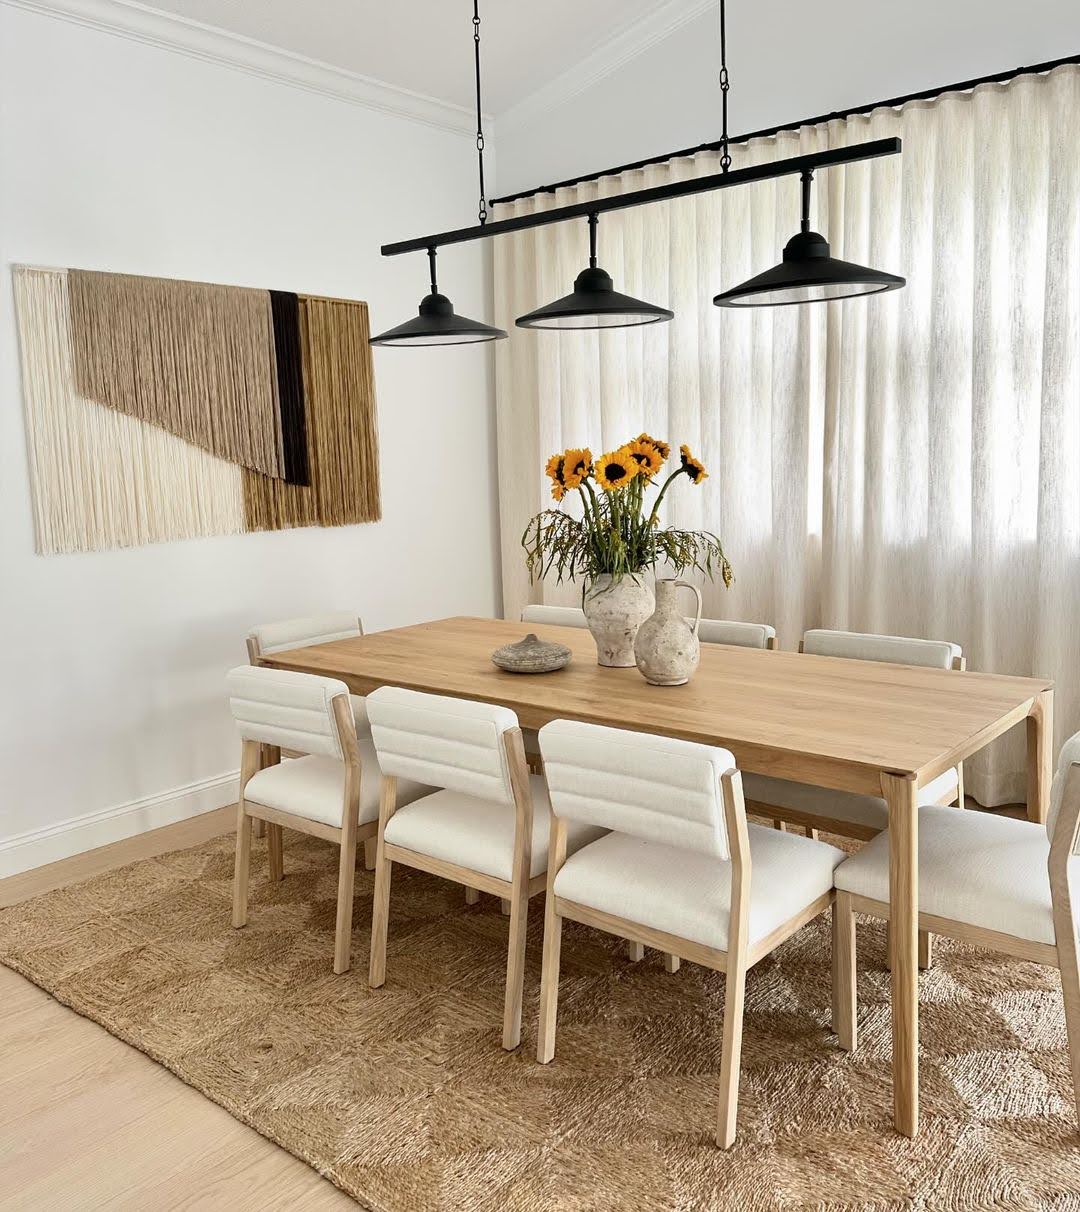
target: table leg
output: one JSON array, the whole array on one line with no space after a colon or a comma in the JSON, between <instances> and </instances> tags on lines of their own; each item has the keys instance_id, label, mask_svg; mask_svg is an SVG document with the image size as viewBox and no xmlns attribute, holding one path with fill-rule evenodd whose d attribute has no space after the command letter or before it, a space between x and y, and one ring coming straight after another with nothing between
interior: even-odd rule
<instances>
[{"instance_id":1,"label":"table leg","mask_svg":"<svg viewBox=\"0 0 1080 1212\"><path fill-rule=\"evenodd\" d=\"M1054 693L1051 688L1042 692L1033 700L1031 710L1027 718L1027 809L1028 819L1037 823L1044 823L1047 815L1050 787L1053 775L1053 711Z\"/></svg>"},{"instance_id":2,"label":"table leg","mask_svg":"<svg viewBox=\"0 0 1080 1212\"><path fill-rule=\"evenodd\" d=\"M890 928L893 1047L894 1117L896 1130L909 1137L917 1135L919 1120L918 1054L918 816L915 779L883 773L880 781L889 812L890 864Z\"/></svg>"}]
</instances>

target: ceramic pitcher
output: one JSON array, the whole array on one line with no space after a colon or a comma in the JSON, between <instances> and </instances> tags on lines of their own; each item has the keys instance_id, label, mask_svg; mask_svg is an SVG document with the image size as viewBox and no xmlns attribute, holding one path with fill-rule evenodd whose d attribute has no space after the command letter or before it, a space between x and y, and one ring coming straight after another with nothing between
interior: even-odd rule
<instances>
[{"instance_id":1,"label":"ceramic pitcher","mask_svg":"<svg viewBox=\"0 0 1080 1212\"><path fill-rule=\"evenodd\" d=\"M700 657L698 634L702 608L701 594L696 586L686 581L664 578L655 581L656 611L639 627L634 642L634 654L638 669L650 684L667 686L684 685L697 668ZM696 614L692 623L688 622L678 608L676 591L681 588L690 589L696 596Z\"/></svg>"}]
</instances>

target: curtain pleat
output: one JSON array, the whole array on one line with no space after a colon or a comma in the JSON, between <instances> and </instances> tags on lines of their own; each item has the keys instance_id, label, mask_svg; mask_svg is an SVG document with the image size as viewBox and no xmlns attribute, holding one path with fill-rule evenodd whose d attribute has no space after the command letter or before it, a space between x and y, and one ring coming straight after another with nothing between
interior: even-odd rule
<instances>
[{"instance_id":1,"label":"curtain pleat","mask_svg":"<svg viewBox=\"0 0 1080 1212\"><path fill-rule=\"evenodd\" d=\"M581 587L529 586L519 540L529 515L550 504L541 470L548 454L569 445L590 445L597 454L644 430L699 451L711 474L698 490L683 484L669 496L668 522L717 530L735 567L736 586L705 585L706 614L775 623L785 646L794 646L806 627L815 625L946 638L963 644L971 668L1055 678L1057 739L1080 727L1080 405L1080 94L1080 68L1069 64L1048 73L777 135L735 149L737 166L894 135L904 138L904 154L821 172L814 186L814 226L829 238L836 256L904 274L909 285L898 293L822 306L741 311L713 308L712 295L774 264L799 222L799 179L792 177L600 216L599 261L623 291L675 309L673 323L599 334L515 332L514 317L568 291L588 252L584 221L500 237L495 251L496 321L513 333L496 351L504 603L511 617L528 601L574 602ZM706 153L511 204L514 215L718 171L718 154ZM992 745L968 764L968 789L986 805L1024 797L1023 736Z\"/></svg>"}]
</instances>

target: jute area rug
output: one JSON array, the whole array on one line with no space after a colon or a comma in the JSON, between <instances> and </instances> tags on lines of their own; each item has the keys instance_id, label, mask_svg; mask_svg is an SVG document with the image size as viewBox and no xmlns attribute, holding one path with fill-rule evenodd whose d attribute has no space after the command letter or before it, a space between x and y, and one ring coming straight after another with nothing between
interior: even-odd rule
<instances>
[{"instance_id":1,"label":"jute area rug","mask_svg":"<svg viewBox=\"0 0 1080 1212\"><path fill-rule=\"evenodd\" d=\"M557 1056L547 1068L534 1063L543 898L532 905L522 1047L508 1055L499 1046L507 925L492 897L468 908L458 887L400 868L394 874L387 984L375 992L365 984L372 876L358 873L352 972L337 978L331 972L337 849L286 833L286 880L269 884L262 843L256 843L250 925L231 929L232 837L138 863L0 912L0 960L152 1058L377 1212L598 1210L1080 1208L1080 1145L1072 1109L1064 1023L1056 972L938 940L935 967L921 977L923 1130L914 1142L891 1131L888 988L881 926L860 925L860 1047L844 1055L831 1033L828 917L804 931L751 971L748 981L738 1141L726 1154L713 1146L724 978L690 964L669 976L655 952L633 965L618 941L566 924Z\"/></svg>"}]
</instances>

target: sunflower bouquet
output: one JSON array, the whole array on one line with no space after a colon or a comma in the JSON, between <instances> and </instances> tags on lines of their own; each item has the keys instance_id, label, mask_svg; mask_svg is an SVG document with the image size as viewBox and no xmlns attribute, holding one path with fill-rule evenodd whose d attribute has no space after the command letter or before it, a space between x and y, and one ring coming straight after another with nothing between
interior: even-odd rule
<instances>
[{"instance_id":1,"label":"sunflower bouquet","mask_svg":"<svg viewBox=\"0 0 1080 1212\"><path fill-rule=\"evenodd\" d=\"M733 582L733 572L717 535L707 531L689 531L659 525L659 509L671 485L682 476L699 486L709 473L684 444L675 465L668 443L644 434L595 460L588 448L573 448L552 456L546 466L553 498L561 505L575 491L580 499L581 517L559 508L544 510L531 519L521 539L531 577L539 580L554 572L558 581L581 577L587 585L606 573L615 581L665 564L678 576L693 569L711 578L717 571L728 588Z\"/></svg>"}]
</instances>

